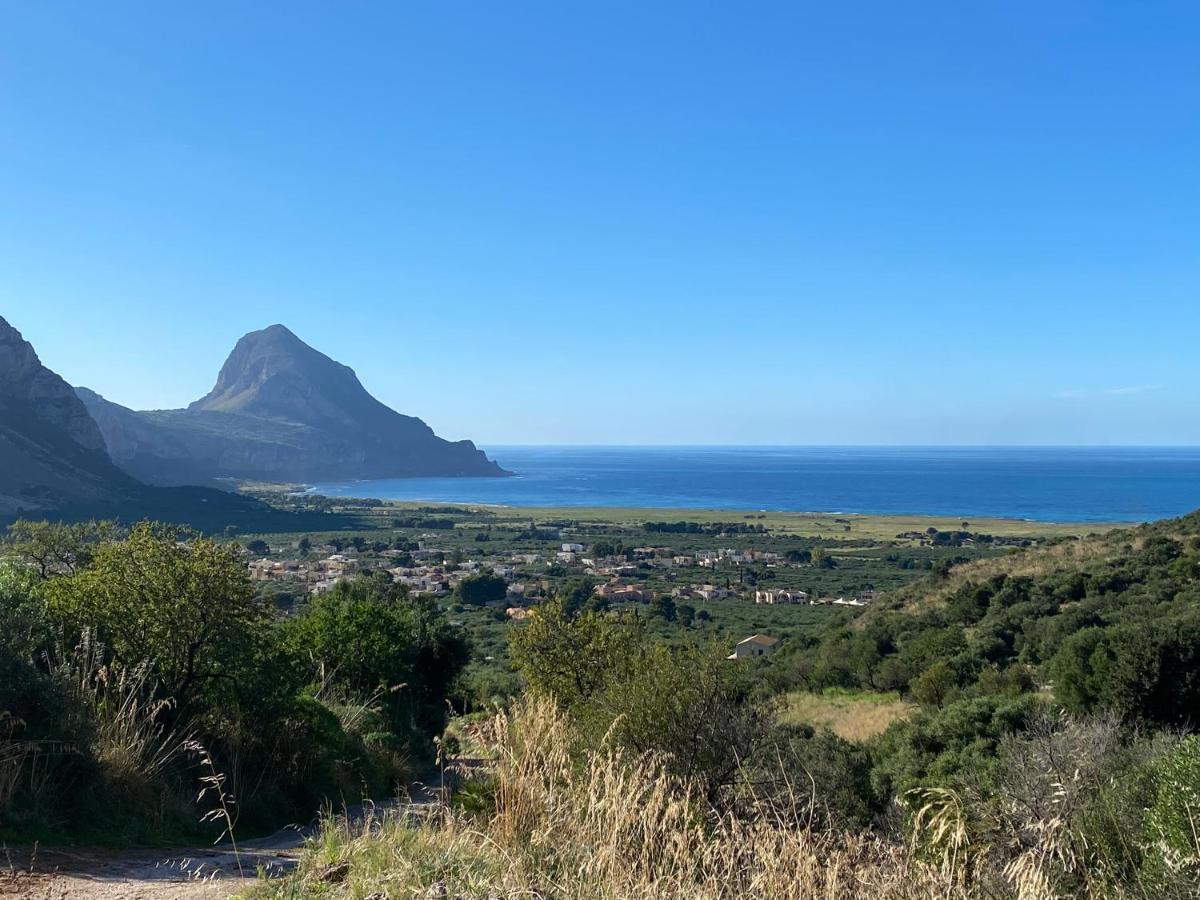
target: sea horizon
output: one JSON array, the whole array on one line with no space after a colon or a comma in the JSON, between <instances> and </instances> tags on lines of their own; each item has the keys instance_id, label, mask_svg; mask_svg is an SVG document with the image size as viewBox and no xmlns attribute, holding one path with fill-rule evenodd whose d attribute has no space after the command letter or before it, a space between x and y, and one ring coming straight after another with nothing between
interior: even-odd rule
<instances>
[{"instance_id":1,"label":"sea horizon","mask_svg":"<svg viewBox=\"0 0 1200 900\"><path fill-rule=\"evenodd\" d=\"M314 493L382 499L538 508L575 507L755 510L759 511L1020 519L1049 522L1137 522L1179 516L1200 506L1200 447L1185 445L643 445L485 444L481 448L514 476L490 478L409 478L316 483L309 488Z\"/></svg>"}]
</instances>

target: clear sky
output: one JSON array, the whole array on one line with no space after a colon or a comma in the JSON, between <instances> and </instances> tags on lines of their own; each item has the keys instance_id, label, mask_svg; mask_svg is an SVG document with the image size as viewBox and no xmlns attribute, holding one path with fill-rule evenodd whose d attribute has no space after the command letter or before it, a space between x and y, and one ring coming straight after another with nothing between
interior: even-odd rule
<instances>
[{"instance_id":1,"label":"clear sky","mask_svg":"<svg viewBox=\"0 0 1200 900\"><path fill-rule=\"evenodd\" d=\"M349 366L379 398L451 437L510 443L1200 443L1200 3L1188 2L689 3L650 2L107 3L4 3L0 33L0 310L65 378L135 408L180 406L205 393L238 336L276 321Z\"/></svg>"}]
</instances>

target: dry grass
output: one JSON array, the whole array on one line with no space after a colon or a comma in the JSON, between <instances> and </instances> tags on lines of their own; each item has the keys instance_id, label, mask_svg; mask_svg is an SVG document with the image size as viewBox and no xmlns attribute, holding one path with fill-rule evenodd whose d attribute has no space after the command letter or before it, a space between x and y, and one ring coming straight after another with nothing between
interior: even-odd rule
<instances>
[{"instance_id":1,"label":"dry grass","mask_svg":"<svg viewBox=\"0 0 1200 900\"><path fill-rule=\"evenodd\" d=\"M576 742L565 719L549 704L527 701L505 722L492 781L495 806L476 817L445 811L439 821L415 825L393 814L352 828L344 822L330 824L312 846L297 874L281 883L262 885L257 896L284 898L315 896L604 898L805 898L946 896L955 882L932 865L916 860L900 845L869 833L829 833L784 827L785 812L748 821L716 816L653 757L631 758L612 748L573 759L568 749Z\"/></svg>"},{"instance_id":2,"label":"dry grass","mask_svg":"<svg viewBox=\"0 0 1200 900\"><path fill-rule=\"evenodd\" d=\"M396 811L351 825L344 820L330 822L309 846L297 872L282 881L262 883L251 892L253 898L496 898L594 898L598 900L724 900L730 898L941 898L1045 900L1070 897L1105 898L1196 897L1200 888L1182 878L1150 884L1108 870L1071 824L1102 784L1102 762L1120 731L1113 721L1051 720L1005 745L1000 790L991 799L946 788L926 788L902 798L910 813L909 841L902 842L873 831L820 830L787 824L805 820L786 807L761 808L752 819L718 815L651 756L631 757L611 747L573 756L576 739L567 721L552 705L527 699L495 722L495 765L472 793L490 799L473 814L440 808L422 819ZM1181 873L1200 871L1200 845L1170 861Z\"/></svg>"},{"instance_id":3,"label":"dry grass","mask_svg":"<svg viewBox=\"0 0 1200 900\"><path fill-rule=\"evenodd\" d=\"M891 723L910 716L918 709L915 705L902 701L896 693L880 694L828 690L822 693L796 692L787 695L780 721L787 724L808 724L818 728L827 727L840 737L852 742L864 742L882 733Z\"/></svg>"}]
</instances>

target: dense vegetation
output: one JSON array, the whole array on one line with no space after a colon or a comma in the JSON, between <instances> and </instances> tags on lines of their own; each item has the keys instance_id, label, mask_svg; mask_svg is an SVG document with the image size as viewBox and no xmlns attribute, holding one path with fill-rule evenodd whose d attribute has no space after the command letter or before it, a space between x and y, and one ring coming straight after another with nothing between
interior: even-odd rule
<instances>
[{"instance_id":1,"label":"dense vegetation","mask_svg":"<svg viewBox=\"0 0 1200 900\"><path fill-rule=\"evenodd\" d=\"M348 891L446 889L477 894L527 891L538 896L712 896L829 894L886 896L1189 897L1200 895L1200 739L1186 735L1200 706L1200 515L940 568L855 617L828 620L824 629L793 634L778 655L732 664L707 631L683 628L662 610L612 609L580 599L566 583L523 624L509 629L509 655L527 693L510 717L474 734L498 757L495 766L467 781L456 814L439 828L389 826L369 835L331 829L315 860L351 862ZM881 734L854 741L780 715L780 696L831 691L903 699L916 711L896 717ZM282 889L303 894L314 885L311 867Z\"/></svg>"},{"instance_id":2,"label":"dense vegetation","mask_svg":"<svg viewBox=\"0 0 1200 900\"><path fill-rule=\"evenodd\" d=\"M255 596L236 543L220 543L177 527L143 522L124 533L111 524L67 525L19 523L12 529L0 575L0 763L0 834L12 838L162 839L197 830L205 812L192 804L200 778L216 774L235 811L213 828L248 830L309 817L324 803L387 793L427 764L444 723L446 696L469 656L464 636L447 624L431 601L417 599L380 577L345 581L284 619Z\"/></svg>"},{"instance_id":3,"label":"dense vegetation","mask_svg":"<svg viewBox=\"0 0 1200 900\"><path fill-rule=\"evenodd\" d=\"M1200 742L1187 736L1200 702L1200 515L1102 535L1031 542L1017 534L988 541L967 529L839 539L757 531L670 530L672 546L697 552L715 546L767 547L785 562L686 572L647 563L643 525L511 520L447 508L415 511L413 518L452 521L430 534L372 531L215 541L162 525L16 526L0 574L0 675L0 821L7 837L63 836L103 806L109 839L157 839L197 827L193 798L202 758L212 758L242 829L311 814L323 800L384 793L428 763L451 706L460 713L441 744L493 761L470 772L446 821L417 828L399 821L362 836L333 827L283 895L439 891L547 896L739 896L863 890L882 896L1196 896L1200 877ZM685 576L735 584L743 597L758 583L813 587L868 583L891 587L867 607L757 606L742 599L702 601L667 592ZM439 601L407 594L387 569L419 558L453 570L477 553L503 560L540 548L542 564L517 576L535 591L516 619L506 615L508 581L485 567L465 568L453 592ZM360 574L311 595L246 580L248 554L327 553L344 548L361 560ZM568 533L595 554L629 561L651 598L616 604L595 591L597 579L553 558ZM776 654L736 663L726 659L732 640L761 629L782 638ZM812 711L873 709L876 723L855 728ZM324 882L321 865L351 863L344 888Z\"/></svg>"}]
</instances>

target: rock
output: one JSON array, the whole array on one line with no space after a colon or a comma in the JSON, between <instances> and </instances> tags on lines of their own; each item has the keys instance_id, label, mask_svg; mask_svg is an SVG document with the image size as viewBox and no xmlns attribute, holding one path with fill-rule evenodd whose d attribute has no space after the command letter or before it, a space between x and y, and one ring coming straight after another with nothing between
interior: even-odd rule
<instances>
[{"instance_id":1,"label":"rock","mask_svg":"<svg viewBox=\"0 0 1200 900\"><path fill-rule=\"evenodd\" d=\"M318 878L322 882L334 884L339 884L345 881L349 874L351 867L349 861L342 861L337 863L332 864L322 871Z\"/></svg>"}]
</instances>

